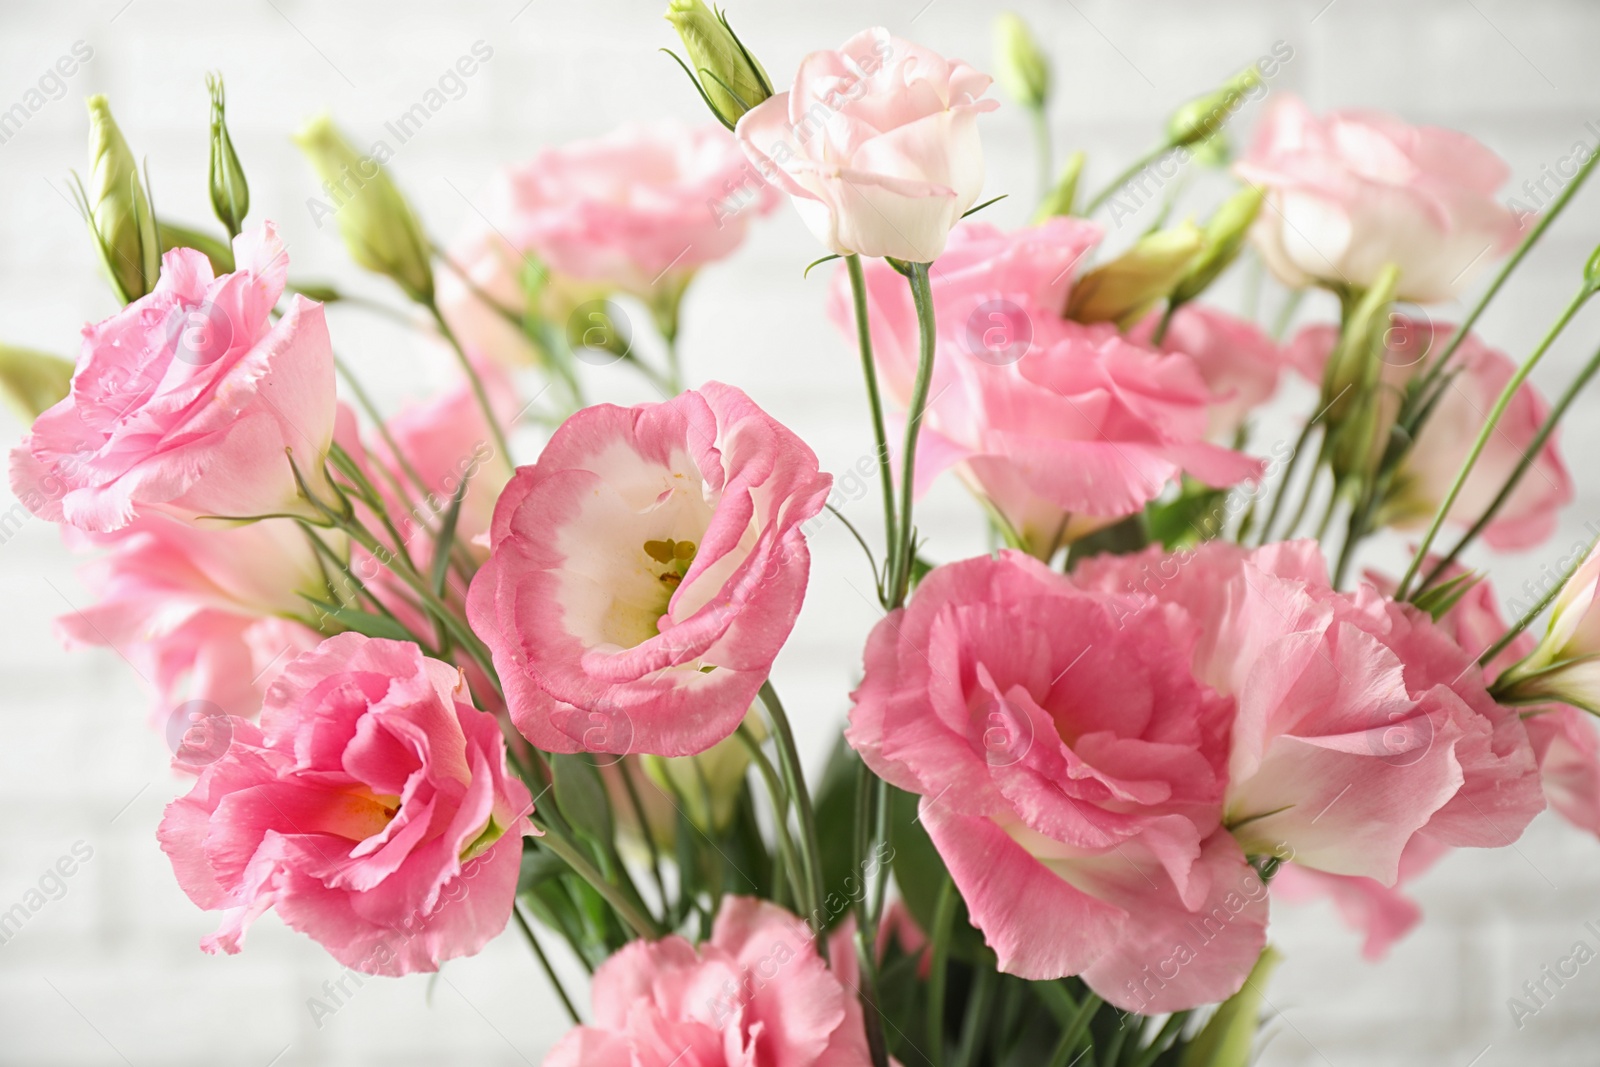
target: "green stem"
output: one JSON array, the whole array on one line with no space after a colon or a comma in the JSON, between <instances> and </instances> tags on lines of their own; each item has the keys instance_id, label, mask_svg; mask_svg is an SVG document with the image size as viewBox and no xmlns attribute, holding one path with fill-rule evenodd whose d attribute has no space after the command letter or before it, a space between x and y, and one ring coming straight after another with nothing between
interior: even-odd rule
<instances>
[{"instance_id":1,"label":"green stem","mask_svg":"<svg viewBox=\"0 0 1600 1067\"><path fill-rule=\"evenodd\" d=\"M886 1044L877 1007L874 949L877 930L876 917L873 913L873 896L866 882L867 858L873 842L873 801L877 794L873 784L880 781L863 762L858 767L856 785L856 817L854 859L854 869L862 880L860 897L856 900L857 922L856 948L862 976L862 986L860 992L869 1047L875 1067L888 1067Z\"/></svg>"},{"instance_id":2,"label":"green stem","mask_svg":"<svg viewBox=\"0 0 1600 1067\"><path fill-rule=\"evenodd\" d=\"M963 1023L962 1038L955 1061L955 1067L973 1067L980 1039L985 1030L986 1017L990 1009L998 976L997 972L985 966L978 968L972 989L969 993Z\"/></svg>"},{"instance_id":3,"label":"green stem","mask_svg":"<svg viewBox=\"0 0 1600 1067\"><path fill-rule=\"evenodd\" d=\"M1428 530L1415 552L1395 593L1396 601L1405 601L1412 581L1477 461L1503 414L1518 390L1551 345L1575 314L1595 291L1586 281L1534 351L1515 372L1497 399L1445 498L1437 508ZM1463 336L1467 329L1465 325L1458 328L1457 337Z\"/></svg>"},{"instance_id":4,"label":"green stem","mask_svg":"<svg viewBox=\"0 0 1600 1067\"><path fill-rule=\"evenodd\" d=\"M512 914L518 926L527 940L550 984L558 996L572 1023L576 1026L582 1026L582 1018L553 968L534 931L522 913L520 906L514 903Z\"/></svg>"},{"instance_id":5,"label":"green stem","mask_svg":"<svg viewBox=\"0 0 1600 1067\"><path fill-rule=\"evenodd\" d=\"M459 340L444 318L435 301L431 300L426 305L441 333L453 349L483 414L498 449L509 465L514 462L508 441L496 415L482 380L471 362Z\"/></svg>"},{"instance_id":6,"label":"green stem","mask_svg":"<svg viewBox=\"0 0 1600 1067\"><path fill-rule=\"evenodd\" d=\"M1104 203L1108 200L1126 183L1141 171L1161 159L1172 150L1172 145L1164 143L1142 155L1120 173L1104 188L1089 201L1081 213L1085 217L1089 217Z\"/></svg>"},{"instance_id":7,"label":"green stem","mask_svg":"<svg viewBox=\"0 0 1600 1067\"><path fill-rule=\"evenodd\" d=\"M1053 146L1049 123L1045 108L1041 105L1029 109L1038 164L1039 195L1041 202L1049 197L1054 185L1053 160Z\"/></svg>"},{"instance_id":8,"label":"green stem","mask_svg":"<svg viewBox=\"0 0 1600 1067\"><path fill-rule=\"evenodd\" d=\"M825 897L816 824L812 803L790 723L779 698L769 679L761 687L760 698L769 716L787 790L795 807L800 834L800 859L805 871L809 904L805 919L813 928L819 953L827 960L826 923L820 913Z\"/></svg>"},{"instance_id":9,"label":"green stem","mask_svg":"<svg viewBox=\"0 0 1600 1067\"><path fill-rule=\"evenodd\" d=\"M890 558L891 583L889 608L893 610L903 605L909 589L909 580L916 548L913 516L916 450L930 387L936 348L935 321L928 263L911 263L910 268L910 284L919 324L920 342L919 363L909 407L902 460L901 497L898 526L899 536L896 554Z\"/></svg>"},{"instance_id":10,"label":"green stem","mask_svg":"<svg viewBox=\"0 0 1600 1067\"><path fill-rule=\"evenodd\" d=\"M1600 368L1600 350L1597 350L1578 376L1568 385L1542 424L1534 438L1522 451L1521 458L1494 499L1483 513L1463 535L1445 557L1434 566L1419 586L1419 590L1425 590L1445 572L1472 540L1476 538L1499 512L1543 448L1567 409Z\"/></svg>"},{"instance_id":11,"label":"green stem","mask_svg":"<svg viewBox=\"0 0 1600 1067\"><path fill-rule=\"evenodd\" d=\"M647 850L652 878L660 897L663 914L671 914L667 890L661 868L659 851L637 786L633 779L630 761L624 758L618 761L617 766Z\"/></svg>"},{"instance_id":12,"label":"green stem","mask_svg":"<svg viewBox=\"0 0 1600 1067\"><path fill-rule=\"evenodd\" d=\"M953 882L947 875L938 897L931 930L929 934L933 948L928 985L928 1038L930 1045L929 1053L933 1067L944 1067L944 1013L948 973L949 944L951 937L957 899Z\"/></svg>"},{"instance_id":13,"label":"green stem","mask_svg":"<svg viewBox=\"0 0 1600 1067\"><path fill-rule=\"evenodd\" d=\"M766 785L773 809L775 830L780 858L789 882L795 889L797 904L808 884L803 869L800 865L788 824L788 795L784 790L779 776L764 752L759 740L742 722L736 731L736 736L747 751Z\"/></svg>"},{"instance_id":14,"label":"green stem","mask_svg":"<svg viewBox=\"0 0 1600 1067\"><path fill-rule=\"evenodd\" d=\"M1094 1015L1102 1003L1099 997L1089 993L1078 1006L1071 1020L1063 1031L1062 1036L1048 1062L1048 1067L1067 1067L1071 1055L1081 1041Z\"/></svg>"},{"instance_id":15,"label":"green stem","mask_svg":"<svg viewBox=\"0 0 1600 1067\"><path fill-rule=\"evenodd\" d=\"M651 918L634 905L618 887L607 881L582 853L551 826L541 826L535 821L534 826L541 832L539 844L552 852L585 881L608 903L617 915L637 936L649 939L659 938L664 933Z\"/></svg>"},{"instance_id":16,"label":"green stem","mask_svg":"<svg viewBox=\"0 0 1600 1067\"><path fill-rule=\"evenodd\" d=\"M852 254L845 258L852 291L859 352L870 407L884 514L886 545L886 561L897 559L896 547L897 529L893 482L884 416L872 347L864 274L859 255ZM880 601L887 601L887 587L879 583ZM892 562L887 562L883 581L887 581Z\"/></svg>"}]
</instances>

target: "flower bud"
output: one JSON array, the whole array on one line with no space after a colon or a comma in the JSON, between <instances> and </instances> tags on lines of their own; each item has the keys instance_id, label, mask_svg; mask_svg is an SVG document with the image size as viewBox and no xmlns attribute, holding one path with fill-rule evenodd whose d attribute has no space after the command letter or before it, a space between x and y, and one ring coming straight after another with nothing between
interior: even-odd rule
<instances>
[{"instance_id":1,"label":"flower bud","mask_svg":"<svg viewBox=\"0 0 1600 1067\"><path fill-rule=\"evenodd\" d=\"M684 812L695 826L709 834L719 834L731 824L750 763L749 752L738 736L730 736L695 756L671 758L646 755L641 758L644 769L652 782L683 806ZM759 716L752 712L745 715L744 724L761 741L767 735Z\"/></svg>"},{"instance_id":2,"label":"flower bud","mask_svg":"<svg viewBox=\"0 0 1600 1067\"><path fill-rule=\"evenodd\" d=\"M743 114L774 94L765 70L734 33L722 12L714 12L701 0L671 0L665 17L677 31L688 53L689 63L686 67L706 103L721 122L731 130Z\"/></svg>"},{"instance_id":3,"label":"flower bud","mask_svg":"<svg viewBox=\"0 0 1600 1067\"><path fill-rule=\"evenodd\" d=\"M112 115L105 95L93 95L86 100L90 116L89 148L91 164L89 188L80 192L109 277L125 304L140 298L153 289L160 273L160 247L153 213L138 174L138 165Z\"/></svg>"},{"instance_id":4,"label":"flower bud","mask_svg":"<svg viewBox=\"0 0 1600 1067\"><path fill-rule=\"evenodd\" d=\"M347 248L355 262L396 282L414 300L427 305L433 301L434 284L428 240L415 213L377 160L358 154L325 114L310 121L294 138L314 168L333 202L332 212Z\"/></svg>"},{"instance_id":5,"label":"flower bud","mask_svg":"<svg viewBox=\"0 0 1600 1067\"><path fill-rule=\"evenodd\" d=\"M1086 160L1086 154L1081 151L1074 151L1067 159L1055 185L1041 203L1032 220L1034 226L1052 217L1073 215L1077 188Z\"/></svg>"},{"instance_id":6,"label":"flower bud","mask_svg":"<svg viewBox=\"0 0 1600 1067\"><path fill-rule=\"evenodd\" d=\"M1204 228L1206 246L1172 294L1173 303L1185 303L1196 297L1216 279L1237 257L1247 238L1249 230L1264 200L1264 193L1257 187L1248 186L1238 191L1218 208Z\"/></svg>"},{"instance_id":7,"label":"flower bud","mask_svg":"<svg viewBox=\"0 0 1600 1067\"><path fill-rule=\"evenodd\" d=\"M1125 329L1136 322L1158 303L1170 295L1174 287L1189 271L1206 246L1205 235L1194 223L1185 222L1179 227L1149 234L1116 259L1088 272L1073 286L1065 317L1081 322L1113 321Z\"/></svg>"},{"instance_id":8,"label":"flower bud","mask_svg":"<svg viewBox=\"0 0 1600 1067\"><path fill-rule=\"evenodd\" d=\"M209 186L211 202L218 218L227 229L231 237L240 234L249 206L249 192L247 182L226 125L223 79L217 75L207 75L207 84L211 99L210 131Z\"/></svg>"},{"instance_id":9,"label":"flower bud","mask_svg":"<svg viewBox=\"0 0 1600 1067\"><path fill-rule=\"evenodd\" d=\"M995 38L996 76L1009 95L1025 108L1041 110L1048 100L1051 84L1051 74L1049 62L1024 20L1014 12L1006 12L997 17L994 28Z\"/></svg>"},{"instance_id":10,"label":"flower bud","mask_svg":"<svg viewBox=\"0 0 1600 1067\"><path fill-rule=\"evenodd\" d=\"M30 422L68 395L75 364L64 358L28 349L0 344L0 392L17 412Z\"/></svg>"},{"instance_id":11,"label":"flower bud","mask_svg":"<svg viewBox=\"0 0 1600 1067\"><path fill-rule=\"evenodd\" d=\"M1568 578L1553 603L1546 633L1532 653L1496 680L1493 690L1498 699L1511 703L1563 702L1600 715L1600 606L1595 602L1600 588L1600 554L1592 545L1584 559Z\"/></svg>"},{"instance_id":12,"label":"flower bud","mask_svg":"<svg viewBox=\"0 0 1600 1067\"><path fill-rule=\"evenodd\" d=\"M1196 98L1179 107L1169 119L1167 130L1168 145L1174 147L1187 146L1208 140L1220 131L1226 122L1256 87L1262 84L1261 74L1252 66L1230 79L1214 92Z\"/></svg>"}]
</instances>

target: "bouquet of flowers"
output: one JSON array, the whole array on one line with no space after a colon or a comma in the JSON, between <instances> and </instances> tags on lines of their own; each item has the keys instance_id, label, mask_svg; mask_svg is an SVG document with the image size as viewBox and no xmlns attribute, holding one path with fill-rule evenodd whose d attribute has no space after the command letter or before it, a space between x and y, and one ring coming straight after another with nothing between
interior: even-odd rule
<instances>
[{"instance_id":1,"label":"bouquet of flowers","mask_svg":"<svg viewBox=\"0 0 1600 1067\"><path fill-rule=\"evenodd\" d=\"M1600 257L1573 268L1576 292L1541 344L1518 364L1472 332L1481 312L1591 174L1592 154L1538 216L1496 202L1507 168L1471 137L1368 112L1319 113L1270 93L1247 151L1234 155L1228 127L1293 51L1278 50L1173 115L1154 148L1092 196L1082 153L1051 163L1050 62L1014 16L997 23L999 76L1038 130L1042 194L1030 225L1008 232L984 220L982 124L999 105L987 74L876 28L806 57L781 93L752 48L700 0L671 0L685 73L718 124L639 126L544 152L499 174L483 225L439 246L382 165L321 118L298 133L353 260L392 281L413 307L377 307L434 336L459 362L459 384L400 414L384 414L335 354L323 306L350 296L297 279L272 222L255 222L219 79L211 84L209 189L224 235L162 218L103 96L89 99L91 172L77 194L122 310L85 330L77 361L6 348L0 380L35 421L9 463L17 498L89 554L97 603L60 623L70 643L116 647L154 687L180 785L158 832L180 887L219 921L203 949L234 954L267 910L362 974L431 972L516 925L573 1021L548 1067L1244 1065L1270 1005L1270 901L1331 895L1377 956L1420 918L1401 885L1454 848L1509 846L1545 806L1600 834L1600 555L1575 551L1536 602L1508 621L1466 549L1527 549L1549 536L1574 487L1557 451L1557 423L1600 365L1599 352L1552 405L1527 377L1600 283ZM859 354L861 486L877 481L882 524L851 522L810 447L732 384L686 384L677 354L679 311L695 277L787 197L833 262L828 312ZM848 723L821 776L808 778L770 671L803 606L812 534L834 522L859 541L883 616L866 635ZM1095 218L1182 164L1232 175L1235 192L1174 223L1175 182L1156 225L1116 252ZM914 520L919 494L942 476L963 482L993 531L990 554L952 561ZM1252 432L1286 374L1316 393L1288 439L1264 446ZM662 398L630 408L588 400L596 363L637 372ZM1397 576L1357 568L1364 544L1389 529L1415 531L1410 564ZM1302 294L1333 293L1340 315L1283 339ZM1207 299L1237 263L1250 311L1237 316ZM1428 316L1501 264L1461 323ZM659 343L636 349L622 306L644 307ZM592 975L587 996L563 987L552 953ZM1263 292L1282 293L1276 332L1254 324Z\"/></svg>"}]
</instances>

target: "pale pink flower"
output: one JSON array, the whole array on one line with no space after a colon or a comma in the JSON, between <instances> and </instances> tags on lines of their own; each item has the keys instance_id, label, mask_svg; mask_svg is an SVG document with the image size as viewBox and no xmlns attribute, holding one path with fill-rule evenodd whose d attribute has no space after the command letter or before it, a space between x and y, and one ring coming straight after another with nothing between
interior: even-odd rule
<instances>
[{"instance_id":1,"label":"pale pink flower","mask_svg":"<svg viewBox=\"0 0 1600 1067\"><path fill-rule=\"evenodd\" d=\"M1232 703L1193 679L1189 665L1194 636L1159 611L1141 612L1133 599L1089 592L1022 553L1006 552L937 568L921 583L908 607L890 615L872 631L846 737L873 770L892 784L921 796L919 815L1003 971L1034 980L1078 974L1102 997L1124 1008L1164 1013L1224 999L1239 988L1265 942L1266 890L1221 822Z\"/></svg>"},{"instance_id":2,"label":"pale pink flower","mask_svg":"<svg viewBox=\"0 0 1600 1067\"><path fill-rule=\"evenodd\" d=\"M1350 594L1331 589L1317 544L1300 540L1251 551L1216 541L1172 556L1155 549L1132 556L1094 558L1074 573L1088 587L1143 596L1153 608L1180 607L1198 636L1193 665L1198 678L1239 701L1232 733L1225 818L1247 851L1268 856L1288 849L1302 866L1394 883L1403 849L1418 832L1452 846L1498 847L1515 840L1543 806L1532 748L1517 713L1490 698L1473 657L1424 613L1389 599L1367 584Z\"/></svg>"},{"instance_id":3,"label":"pale pink flower","mask_svg":"<svg viewBox=\"0 0 1600 1067\"><path fill-rule=\"evenodd\" d=\"M1421 907L1401 890L1404 885L1425 873L1450 850L1432 839L1418 835L1408 843L1402 855L1396 884L1391 887L1369 878L1332 874L1288 862L1278 869L1271 886L1273 899L1295 903L1305 903L1324 898L1330 899L1347 925L1363 933L1362 955L1373 963L1383 959L1395 942L1407 935L1422 919Z\"/></svg>"},{"instance_id":4,"label":"pale pink flower","mask_svg":"<svg viewBox=\"0 0 1600 1067\"><path fill-rule=\"evenodd\" d=\"M915 477L919 494L950 468L1008 524L1020 544L1045 559L1061 546L1140 510L1183 472L1220 487L1260 473L1258 461L1206 441L1217 396L1188 354L1160 354L1123 336L1109 323L1086 325L1061 318L1077 264L1100 238L1100 228L1080 220L1060 219L1007 235L984 223L959 226L931 275L938 346L920 438ZM864 264L875 357L890 402L902 408L908 405L917 364L918 331L905 280L882 262ZM840 281L830 299L830 315L841 330L855 337L848 287Z\"/></svg>"},{"instance_id":5,"label":"pale pink flower","mask_svg":"<svg viewBox=\"0 0 1600 1067\"><path fill-rule=\"evenodd\" d=\"M940 256L950 232L981 191L985 171L976 117L999 106L996 100L982 98L993 80L959 60L949 60L878 27L860 32L838 49L813 52L802 60L789 91L776 94L744 114L735 130L741 145L765 178L789 193L804 222L822 244L835 253L894 258L927 264Z\"/></svg>"},{"instance_id":6,"label":"pale pink flower","mask_svg":"<svg viewBox=\"0 0 1600 1067\"><path fill-rule=\"evenodd\" d=\"M223 756L204 768L190 793L169 805L158 834L183 890L203 909L224 911L221 927L201 943L207 951L239 952L249 924L273 907L286 924L322 943L340 963L366 973L392 975L435 970L445 960L476 953L505 927L512 909L531 803L527 789L506 771L504 742L494 716L473 708L457 668L425 657L414 643L370 639L347 632L290 662L268 693L259 726L244 719L230 719L231 742Z\"/></svg>"},{"instance_id":7,"label":"pale pink flower","mask_svg":"<svg viewBox=\"0 0 1600 1067\"><path fill-rule=\"evenodd\" d=\"M635 941L623 947L596 971L592 984L593 1023L572 1029L544 1060L544 1067L667 1067L743 1067L770 1064L785 1067L868 1067L870 1062L859 999L818 955L806 925L781 907L751 898L726 896L709 939L697 947L676 934L655 942ZM834 962L853 968L853 955L846 953Z\"/></svg>"},{"instance_id":8,"label":"pale pink flower","mask_svg":"<svg viewBox=\"0 0 1600 1067\"><path fill-rule=\"evenodd\" d=\"M1379 518L1402 529L1425 526L1444 499L1483 426L1487 414L1515 372L1515 361L1470 334L1451 357L1450 370L1456 372L1403 460ZM1546 540L1555 530L1559 510L1574 500L1574 485L1558 450L1558 434L1552 433L1496 517L1483 529L1483 540L1493 548L1508 551L1530 548ZM1523 383L1512 398L1447 516L1454 524L1470 525L1484 513L1525 454L1549 412L1549 404L1532 383ZM1453 335L1453 328L1397 316L1388 333L1381 382L1397 397L1409 381L1440 356ZM1289 345L1289 359L1310 379L1316 382L1337 339L1337 327L1320 325L1304 328Z\"/></svg>"},{"instance_id":9,"label":"pale pink flower","mask_svg":"<svg viewBox=\"0 0 1600 1067\"><path fill-rule=\"evenodd\" d=\"M809 556L801 524L820 512L831 483L808 446L735 388L712 382L663 404L593 406L578 412L556 431L536 465L520 468L495 507L489 558L472 582L467 605L472 628L492 650L514 722L530 741L548 751L693 755L732 734L749 707L796 620L809 574Z\"/></svg>"},{"instance_id":10,"label":"pale pink flower","mask_svg":"<svg viewBox=\"0 0 1600 1067\"><path fill-rule=\"evenodd\" d=\"M93 535L68 538L108 551L84 567L84 580L96 598L93 604L60 617L55 626L69 646L107 646L127 658L137 674L156 691L152 717L160 729L185 701L203 701L206 715L255 716L268 685L286 662L317 644L321 636L302 621L315 613L301 593L324 597L321 573L306 533L293 520L277 519L233 527L218 525L198 527L154 512L111 536Z\"/></svg>"},{"instance_id":11,"label":"pale pink flower","mask_svg":"<svg viewBox=\"0 0 1600 1067\"><path fill-rule=\"evenodd\" d=\"M1278 279L1295 288L1314 282L1357 288L1370 287L1387 264L1399 267L1399 298L1424 303L1448 300L1466 290L1480 270L1511 249L1519 236L1519 218L1496 197L1510 170L1492 151L1466 134L1436 127L1412 126L1379 111L1333 111L1318 117L1293 95L1278 95L1269 105L1250 150L1233 167L1242 179L1265 190L1268 198L1253 231L1254 244Z\"/></svg>"},{"instance_id":12,"label":"pale pink flower","mask_svg":"<svg viewBox=\"0 0 1600 1067\"><path fill-rule=\"evenodd\" d=\"M595 139L544 149L530 161L497 172L484 198L485 223L476 218L451 248L450 257L471 279L465 282L454 269L440 273L439 304L452 328L473 353L510 366L535 361L535 351L518 324L482 300L483 295L519 316L528 306L524 285L529 276L545 289L534 309L556 317L559 331L571 306L621 290L652 304L671 299L698 268L729 255L742 243L750 222L775 208L778 195L745 159L733 137L720 127L664 121L648 125L630 125Z\"/></svg>"},{"instance_id":13,"label":"pale pink flower","mask_svg":"<svg viewBox=\"0 0 1600 1067\"><path fill-rule=\"evenodd\" d=\"M1182 305L1172 318L1159 349L1169 353L1181 353L1192 358L1212 397L1209 424L1209 438L1220 443L1231 443L1252 412L1274 396L1286 360L1278 345L1254 324L1214 308L1190 303ZM1148 345L1161 315L1154 314L1129 333L1131 338Z\"/></svg>"},{"instance_id":14,"label":"pale pink flower","mask_svg":"<svg viewBox=\"0 0 1600 1067\"><path fill-rule=\"evenodd\" d=\"M208 258L191 248L168 251L156 289L98 325L87 327L70 395L36 419L31 433L11 455L11 482L19 500L39 516L90 531L120 530L140 514L158 510L188 518L203 515L245 516L282 512L311 514L297 487L286 449L314 491L323 486L322 464L332 439L335 416L334 363L321 306L296 295L276 325L268 315L283 292L288 258L271 222L234 239L238 271L215 279Z\"/></svg>"}]
</instances>

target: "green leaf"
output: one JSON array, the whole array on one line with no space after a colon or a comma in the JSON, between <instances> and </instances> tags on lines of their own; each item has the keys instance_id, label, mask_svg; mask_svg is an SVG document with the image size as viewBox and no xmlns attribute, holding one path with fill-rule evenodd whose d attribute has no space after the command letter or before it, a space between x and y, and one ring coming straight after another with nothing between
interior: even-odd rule
<instances>
[{"instance_id":1,"label":"green leaf","mask_svg":"<svg viewBox=\"0 0 1600 1067\"><path fill-rule=\"evenodd\" d=\"M1264 997L1264 986L1282 957L1270 944L1263 951L1241 990L1219 1007L1201 1031L1188 1046L1178 1067L1248 1067L1251 1052L1260 1024L1260 1010Z\"/></svg>"},{"instance_id":2,"label":"green leaf","mask_svg":"<svg viewBox=\"0 0 1600 1067\"><path fill-rule=\"evenodd\" d=\"M413 635L403 626L394 619L347 606L340 606L312 597L303 597L316 606L324 616L347 630L356 632L371 638L405 641L414 641Z\"/></svg>"},{"instance_id":3,"label":"green leaf","mask_svg":"<svg viewBox=\"0 0 1600 1067\"><path fill-rule=\"evenodd\" d=\"M195 229L163 221L158 223L157 229L162 252L170 251L175 248L189 248L199 251L206 256L216 274L232 273L236 267L231 248L227 243Z\"/></svg>"},{"instance_id":4,"label":"green leaf","mask_svg":"<svg viewBox=\"0 0 1600 1067\"><path fill-rule=\"evenodd\" d=\"M554 754L549 757L554 778L553 793L562 815L573 828L609 851L612 846L614 829L609 800L598 772L587 754Z\"/></svg>"},{"instance_id":5,"label":"green leaf","mask_svg":"<svg viewBox=\"0 0 1600 1067\"><path fill-rule=\"evenodd\" d=\"M68 396L74 364L66 359L49 354L19 347L0 345L0 389L11 406L30 423L41 413Z\"/></svg>"},{"instance_id":6,"label":"green leaf","mask_svg":"<svg viewBox=\"0 0 1600 1067\"><path fill-rule=\"evenodd\" d=\"M435 544L430 577L430 586L436 596L443 598L458 522L463 500L470 483L472 470L462 476L444 517Z\"/></svg>"}]
</instances>

